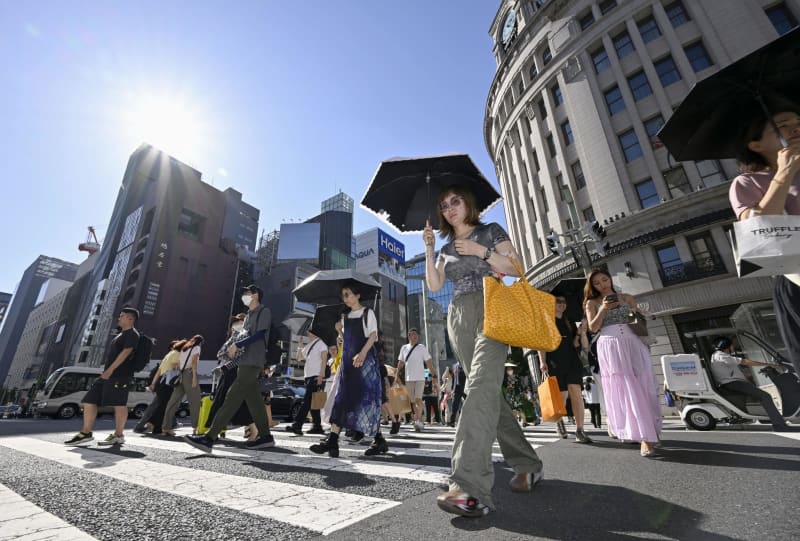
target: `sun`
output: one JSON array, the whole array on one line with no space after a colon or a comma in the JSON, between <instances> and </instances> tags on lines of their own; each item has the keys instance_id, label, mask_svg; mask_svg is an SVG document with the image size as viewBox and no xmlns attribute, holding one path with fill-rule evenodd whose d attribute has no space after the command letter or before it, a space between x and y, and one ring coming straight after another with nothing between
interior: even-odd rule
<instances>
[{"instance_id":1,"label":"sun","mask_svg":"<svg viewBox=\"0 0 800 541\"><path fill-rule=\"evenodd\" d=\"M180 160L190 164L202 158L208 144L207 125L196 104L192 104L185 96L145 92L138 95L128 95L128 106L123 113L126 135L139 143L147 143L163 151Z\"/></svg>"}]
</instances>

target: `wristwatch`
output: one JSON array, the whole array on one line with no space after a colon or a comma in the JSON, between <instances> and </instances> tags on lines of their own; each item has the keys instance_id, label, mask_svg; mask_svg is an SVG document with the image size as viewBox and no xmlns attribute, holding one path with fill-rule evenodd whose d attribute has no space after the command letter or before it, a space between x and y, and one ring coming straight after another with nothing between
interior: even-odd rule
<instances>
[{"instance_id":1,"label":"wristwatch","mask_svg":"<svg viewBox=\"0 0 800 541\"><path fill-rule=\"evenodd\" d=\"M488 260L491 256L491 255L494 251L494 247L488 247L485 252L483 259L484 261L488 261Z\"/></svg>"}]
</instances>

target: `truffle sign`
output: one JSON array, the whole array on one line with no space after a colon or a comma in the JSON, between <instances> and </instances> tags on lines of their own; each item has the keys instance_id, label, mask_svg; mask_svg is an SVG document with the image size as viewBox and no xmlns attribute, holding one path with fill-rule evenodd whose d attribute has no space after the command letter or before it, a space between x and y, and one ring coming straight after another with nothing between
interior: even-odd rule
<instances>
[{"instance_id":1,"label":"truffle sign","mask_svg":"<svg viewBox=\"0 0 800 541\"><path fill-rule=\"evenodd\" d=\"M762 276L785 275L800 273L800 216L788 215L762 215L733 223L734 234L733 243L734 256L739 277L749 276L753 277Z\"/></svg>"}]
</instances>

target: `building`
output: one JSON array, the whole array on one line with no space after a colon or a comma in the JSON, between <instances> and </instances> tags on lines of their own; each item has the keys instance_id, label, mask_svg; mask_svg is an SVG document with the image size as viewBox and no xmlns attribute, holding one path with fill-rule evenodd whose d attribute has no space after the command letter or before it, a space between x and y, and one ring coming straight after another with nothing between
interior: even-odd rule
<instances>
[{"instance_id":1,"label":"building","mask_svg":"<svg viewBox=\"0 0 800 541\"><path fill-rule=\"evenodd\" d=\"M215 349L224 341L231 311L242 308L237 293L240 284L242 253L254 255L259 211L243 201L240 193L230 189L223 192L204 182L200 172L149 145L143 144L131 155L102 247L87 286L88 291L75 314L80 325L68 356L80 365L99 366L105 361L107 347L120 309L127 305L140 310L139 330L156 339L153 356L160 357L166 353L171 340L201 334L206 340L205 355L213 356Z\"/></svg>"},{"instance_id":2,"label":"building","mask_svg":"<svg viewBox=\"0 0 800 541\"><path fill-rule=\"evenodd\" d=\"M352 253L353 225L353 214L354 202L352 198L342 191L321 203L321 214L306 221L306 223L320 223L319 250L319 268L323 270L354 268L354 259Z\"/></svg>"},{"instance_id":3,"label":"building","mask_svg":"<svg viewBox=\"0 0 800 541\"><path fill-rule=\"evenodd\" d=\"M605 266L620 289L635 295L641 307L659 317L650 330L659 340L651 349L654 356L689 350L686 331L728 326L734 321L747 319L771 340L778 340L768 313L772 288L770 279L738 279L727 235L734 217L727 200L728 183L737 173L733 160L674 163L655 135L694 83L797 26L800 4L797 0L731 0L726 2L666 0L504 0L490 26L497 69L488 94L484 124L485 145L494 162L504 198L510 234L535 285L549 289L562 278L583 276L581 265ZM595 220L605 225L609 248L589 255L580 247L577 259L550 254L545 237L552 231L568 235Z\"/></svg>"},{"instance_id":4,"label":"building","mask_svg":"<svg viewBox=\"0 0 800 541\"><path fill-rule=\"evenodd\" d=\"M451 364L457 361L450 345L447 329L447 313L453 294L453 283L447 278L442 288L436 292L428 290L425 281L425 253L415 256L406 262L406 275L408 327L416 327L420 332L420 341L425 343L432 355L436 354L439 373L443 371L446 364Z\"/></svg>"},{"instance_id":5,"label":"building","mask_svg":"<svg viewBox=\"0 0 800 541\"><path fill-rule=\"evenodd\" d=\"M405 266L405 248L403 244L378 228L374 228L355 236L355 270L361 273L370 275L378 281L382 287L379 301L376 308L387 363L394 364L401 347L406 342L407 326Z\"/></svg>"},{"instance_id":6,"label":"building","mask_svg":"<svg viewBox=\"0 0 800 541\"><path fill-rule=\"evenodd\" d=\"M34 307L51 297L70 284L75 278L78 266L73 263L46 256L39 256L24 272L7 309L0 333L0 381L5 383L10 367L29 317ZM48 287L43 288L44 282L49 282Z\"/></svg>"},{"instance_id":7,"label":"building","mask_svg":"<svg viewBox=\"0 0 800 541\"><path fill-rule=\"evenodd\" d=\"M2 328L2 323L4 318L6 314L7 309L11 302L12 294L8 293L0 292L0 328Z\"/></svg>"}]
</instances>

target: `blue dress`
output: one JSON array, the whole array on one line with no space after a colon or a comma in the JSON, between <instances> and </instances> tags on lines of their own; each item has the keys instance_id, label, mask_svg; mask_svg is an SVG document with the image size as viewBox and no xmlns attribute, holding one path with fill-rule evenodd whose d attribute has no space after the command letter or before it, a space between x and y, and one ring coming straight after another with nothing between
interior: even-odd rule
<instances>
[{"instance_id":1,"label":"blue dress","mask_svg":"<svg viewBox=\"0 0 800 541\"><path fill-rule=\"evenodd\" d=\"M378 432L381 412L382 387L379 366L372 347L361 367L353 367L353 356L360 352L367 340L364 334L362 317L354 318L345 317L344 322L344 329L342 357L340 369L341 373L339 385L335 398L330 419L331 424L335 424L344 429L349 429L361 432L368 436L373 436Z\"/></svg>"}]
</instances>

